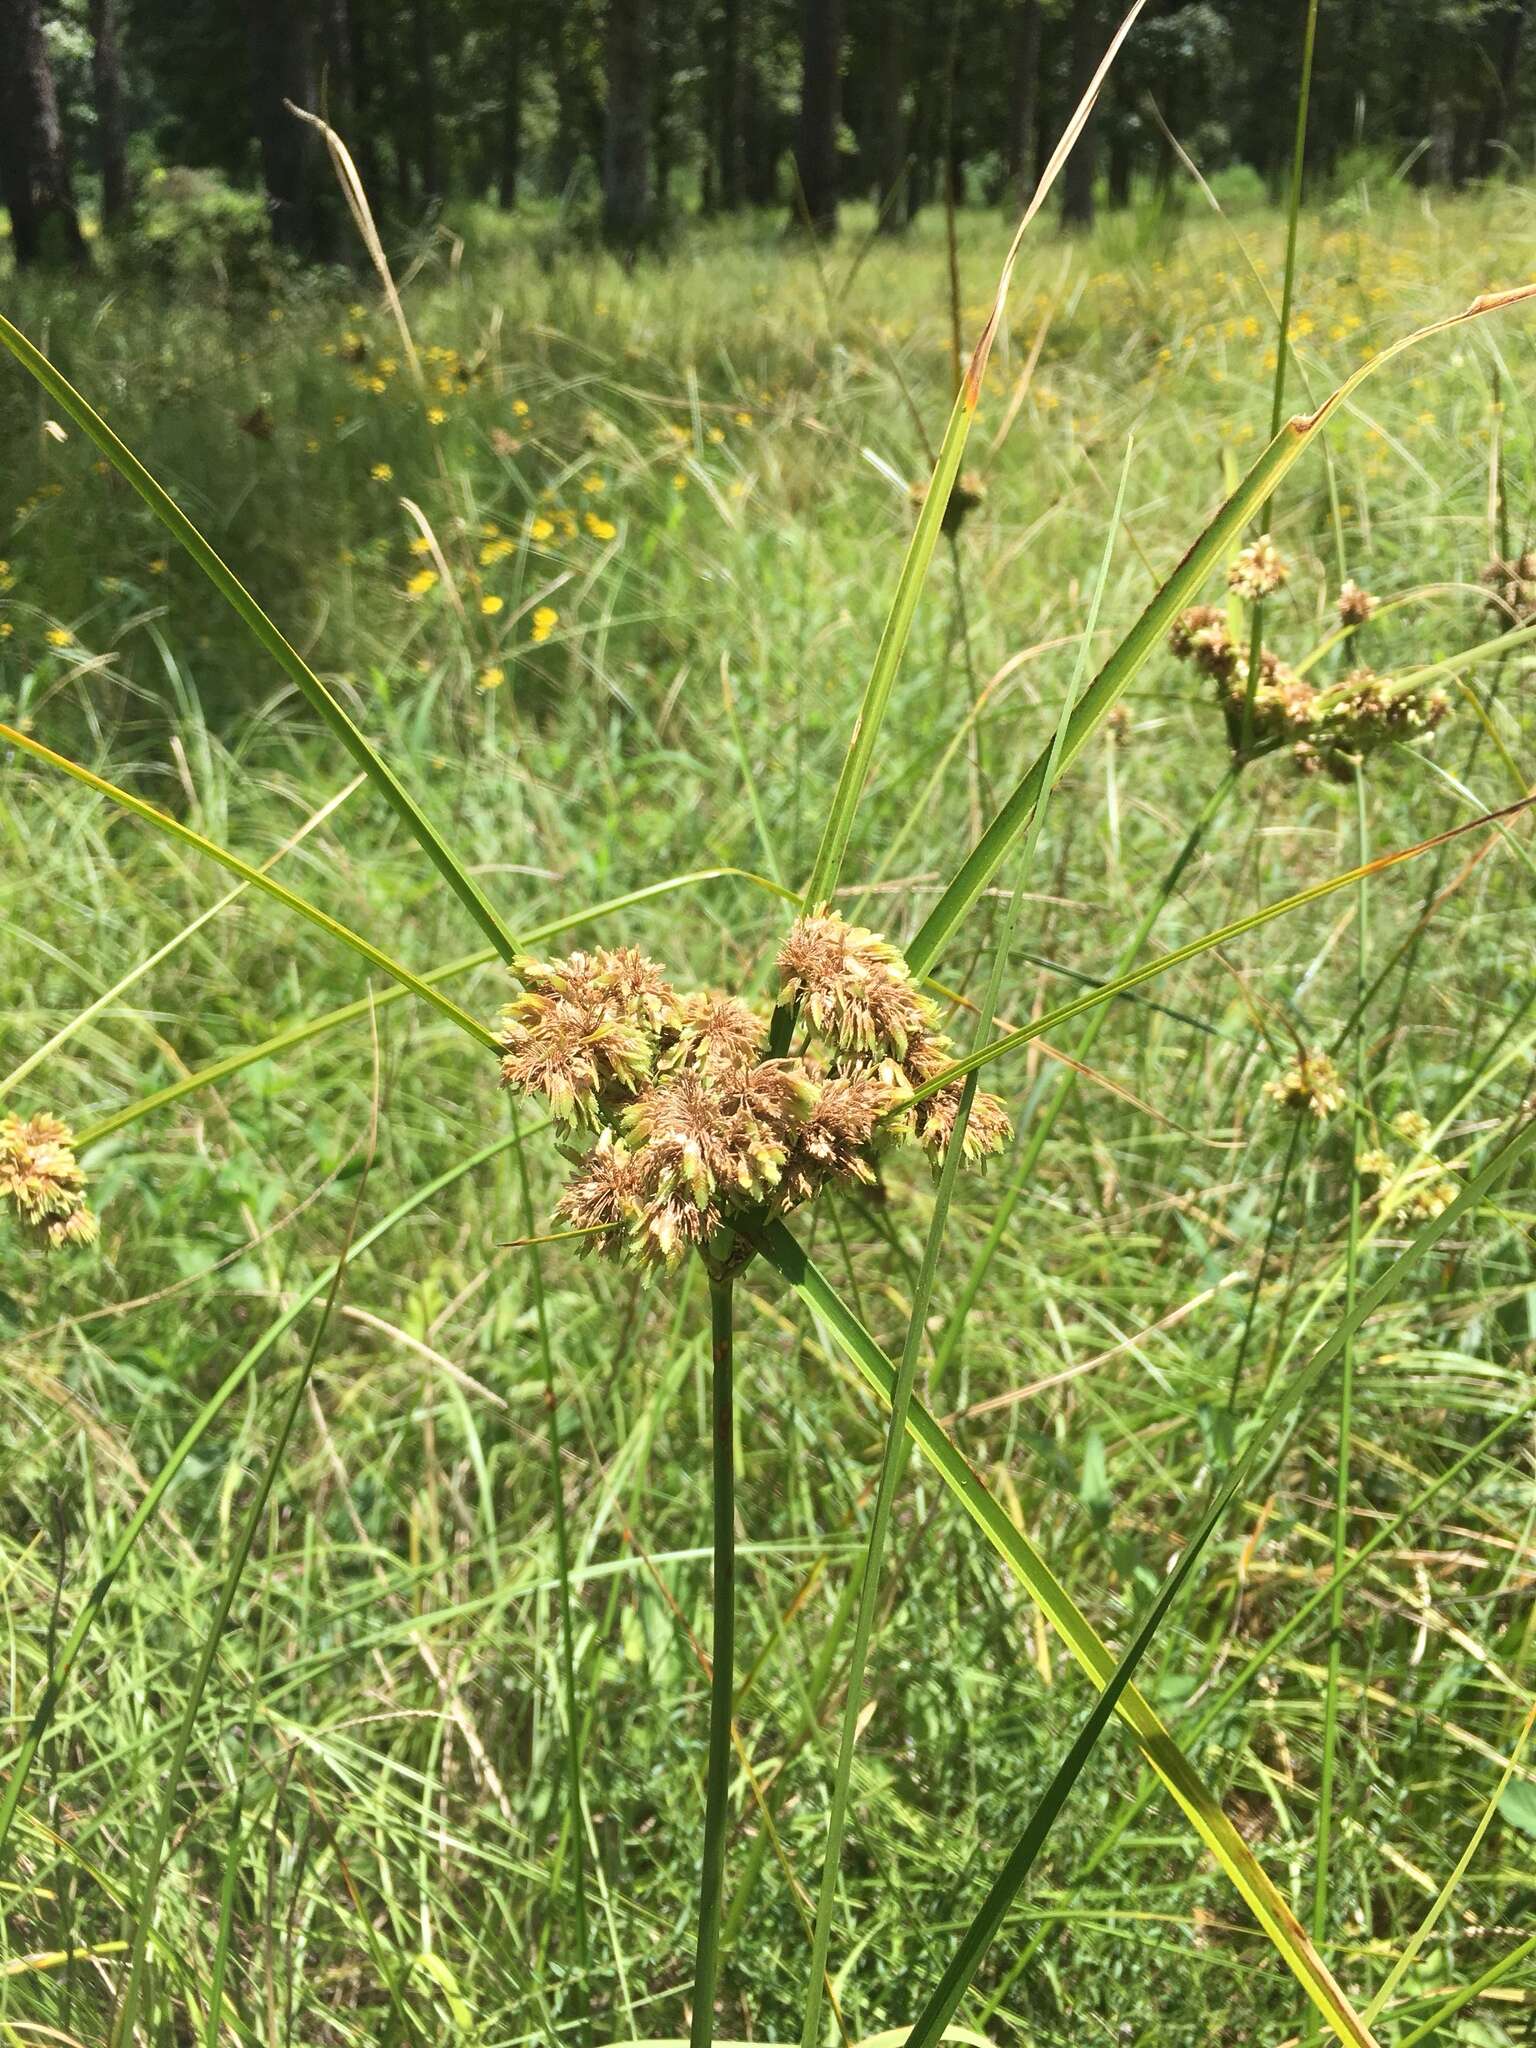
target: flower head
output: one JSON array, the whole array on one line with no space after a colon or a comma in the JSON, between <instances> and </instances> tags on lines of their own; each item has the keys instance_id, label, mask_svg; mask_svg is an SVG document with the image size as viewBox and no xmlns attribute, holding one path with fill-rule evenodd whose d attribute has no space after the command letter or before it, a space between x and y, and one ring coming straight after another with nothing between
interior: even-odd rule
<instances>
[{"instance_id":1,"label":"flower head","mask_svg":"<svg viewBox=\"0 0 1536 2048\"><path fill-rule=\"evenodd\" d=\"M1281 1075L1266 1082L1264 1093L1279 1106L1298 1113L1309 1112L1321 1122L1342 1107L1346 1099L1342 1082L1333 1063L1325 1053L1315 1051L1300 1054Z\"/></svg>"},{"instance_id":2,"label":"flower head","mask_svg":"<svg viewBox=\"0 0 1536 2048\"><path fill-rule=\"evenodd\" d=\"M833 912L823 910L797 920L782 945L778 960L782 1000L799 1002L815 1030L842 1050L903 1055L911 1039L932 1024L933 1006L912 986L909 969L893 945L869 930L848 924Z\"/></svg>"},{"instance_id":3,"label":"flower head","mask_svg":"<svg viewBox=\"0 0 1536 2048\"><path fill-rule=\"evenodd\" d=\"M1227 577L1229 587L1246 602L1256 602L1278 590L1285 582L1289 572L1288 565L1275 547L1269 535L1264 534L1245 547L1229 567Z\"/></svg>"},{"instance_id":4,"label":"flower head","mask_svg":"<svg viewBox=\"0 0 1536 2048\"><path fill-rule=\"evenodd\" d=\"M52 1115L40 1114L24 1122L12 1115L0 1120L0 1197L10 1197L24 1226L40 1242L54 1248L93 1243L100 1232L98 1220L85 1201L85 1175L76 1158L70 1129Z\"/></svg>"},{"instance_id":5,"label":"flower head","mask_svg":"<svg viewBox=\"0 0 1536 2048\"><path fill-rule=\"evenodd\" d=\"M1341 586L1336 603L1337 614L1342 624L1347 627L1357 627L1364 624L1376 609L1378 601L1372 594L1362 588L1352 578L1345 580Z\"/></svg>"}]
</instances>

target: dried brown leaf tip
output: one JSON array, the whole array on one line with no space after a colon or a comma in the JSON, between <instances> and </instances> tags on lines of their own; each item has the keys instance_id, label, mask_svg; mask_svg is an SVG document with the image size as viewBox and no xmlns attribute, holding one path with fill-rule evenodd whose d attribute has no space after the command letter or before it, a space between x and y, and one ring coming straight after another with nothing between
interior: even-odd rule
<instances>
[{"instance_id":1,"label":"dried brown leaf tip","mask_svg":"<svg viewBox=\"0 0 1536 2048\"><path fill-rule=\"evenodd\" d=\"M54 1249L93 1244L99 1235L99 1221L85 1202L85 1175L76 1158L70 1129L52 1115L40 1114L24 1121L10 1115L0 1120L0 1196L11 1199L22 1225L36 1241Z\"/></svg>"},{"instance_id":2,"label":"dried brown leaf tip","mask_svg":"<svg viewBox=\"0 0 1536 2048\"><path fill-rule=\"evenodd\" d=\"M540 1097L572 1135L595 1134L558 1201L558 1213L598 1253L668 1265L751 1215L782 1214L811 1200L831 1183L870 1184L880 1148L913 1138L940 1156L954 1127L961 1089L957 1082L905 1109L914 1088L942 1073L954 1057L931 1002L914 987L906 963L888 940L824 911L797 921L779 953L780 999L798 1009L801 1040L788 1058L769 1057L769 1019L750 1004L726 992L673 990L658 967L633 949L517 963L525 991L504 1012L502 1081L520 1093ZM965 1157L976 1161L1005 1144L1012 1130L1001 1101L977 1094L964 1140Z\"/></svg>"}]
</instances>

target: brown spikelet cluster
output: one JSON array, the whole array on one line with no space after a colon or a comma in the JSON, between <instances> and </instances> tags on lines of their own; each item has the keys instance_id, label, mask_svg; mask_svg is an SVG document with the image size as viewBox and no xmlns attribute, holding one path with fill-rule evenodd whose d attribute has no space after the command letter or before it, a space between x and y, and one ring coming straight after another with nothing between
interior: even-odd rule
<instances>
[{"instance_id":1,"label":"brown spikelet cluster","mask_svg":"<svg viewBox=\"0 0 1536 2048\"><path fill-rule=\"evenodd\" d=\"M1281 1074L1265 1083L1264 1092L1278 1107L1296 1113L1309 1113L1322 1122L1344 1105L1346 1096L1342 1081L1331 1059L1321 1051L1300 1053Z\"/></svg>"},{"instance_id":2,"label":"brown spikelet cluster","mask_svg":"<svg viewBox=\"0 0 1536 2048\"><path fill-rule=\"evenodd\" d=\"M780 999L797 1010L801 1038L790 1057L770 1057L768 1018L738 997L711 991L675 991L655 964L632 948L516 963L523 991L503 1013L502 1082L519 1093L542 1099L573 1140L592 1135L556 1205L566 1225L589 1236L585 1248L647 1264L671 1264L692 1248L704 1249L747 1214L779 1214L811 1200L830 1183L871 1183L880 1147L911 1138L940 1158L955 1127L963 1084L953 1082L914 1101L916 1091L948 1070L955 1055L897 949L878 935L823 911L797 921L779 952ZM977 1161L1005 1144L1012 1130L1001 1101L978 1092L964 1133L964 1157Z\"/></svg>"},{"instance_id":3,"label":"brown spikelet cluster","mask_svg":"<svg viewBox=\"0 0 1536 2048\"><path fill-rule=\"evenodd\" d=\"M1289 567L1269 537L1266 533L1242 549L1227 571L1228 587L1245 602L1256 602L1272 594L1283 586L1289 574Z\"/></svg>"},{"instance_id":4,"label":"brown spikelet cluster","mask_svg":"<svg viewBox=\"0 0 1536 2048\"><path fill-rule=\"evenodd\" d=\"M1212 681L1234 756L1290 749L1295 767L1304 774L1323 772L1342 782L1352 780L1363 758L1392 742L1427 738L1451 709L1445 692L1379 675L1367 666L1355 669L1343 682L1319 688L1284 662L1270 647L1262 648L1258 673L1249 702L1250 655L1222 606L1198 605L1181 612L1168 633L1169 651ZM1246 550L1229 572L1228 582L1239 595L1250 596L1264 577L1263 541ZM1377 600L1351 580L1340 591L1337 608L1341 622L1358 628L1372 614Z\"/></svg>"},{"instance_id":5,"label":"brown spikelet cluster","mask_svg":"<svg viewBox=\"0 0 1536 2048\"><path fill-rule=\"evenodd\" d=\"M37 1241L51 1248L90 1245L99 1236L99 1221L85 1201L85 1175L76 1158L70 1129L52 1115L40 1114L24 1121L10 1115L0 1120L0 1197L9 1197L25 1230Z\"/></svg>"},{"instance_id":6,"label":"brown spikelet cluster","mask_svg":"<svg viewBox=\"0 0 1536 2048\"><path fill-rule=\"evenodd\" d=\"M1483 572L1481 580L1490 592L1488 603L1502 613L1510 625L1524 625L1536 618L1536 552L1527 551L1511 559L1495 557Z\"/></svg>"}]
</instances>

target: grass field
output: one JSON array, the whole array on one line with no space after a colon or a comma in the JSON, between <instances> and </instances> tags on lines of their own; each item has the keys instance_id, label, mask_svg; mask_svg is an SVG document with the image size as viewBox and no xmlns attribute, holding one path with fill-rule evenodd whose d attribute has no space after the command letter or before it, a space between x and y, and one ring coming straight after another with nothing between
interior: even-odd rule
<instances>
[{"instance_id":1,"label":"grass field","mask_svg":"<svg viewBox=\"0 0 1536 2048\"><path fill-rule=\"evenodd\" d=\"M106 2040L189 1679L285 1405L302 1397L180 1771L138 2022L149 2043L631 2042L685 2033L703 1797L711 1571L707 1286L693 1262L658 1280L517 1239L548 1230L563 1165L548 1134L528 1139L526 1201L493 1058L410 997L309 1037L303 1023L391 984L276 904L13 748L0 771L4 1109L58 1113L79 1133L101 1242L44 1257L7 1228L0 1277L5 1472L0 1557L10 1756L134 1509L201 1406L276 1327L133 1545L61 1691L10 1837L0 2040ZM638 943L690 983L769 993L774 952L807 876L954 383L943 221L810 254L761 225L709 228L633 275L474 213L399 263L423 383L373 285L309 280L259 302L117 284L5 286L6 310L104 412L353 711L521 935L647 885L693 878L545 945ZM958 1184L917 1388L1109 1644L1124 1647L1249 1420L1508 1133L1530 1093L1535 1026L1529 821L1516 817L1280 918L1035 1041L989 1071L1019 1131L1011 1154ZM1530 1164L1446 1232L1269 1441L1137 1681L1321 1951L1376 2039L1517 2046L1536 2029L1536 1688ZM1194 212L1027 243L968 454L985 498L936 554L846 864L839 906L904 943L1057 722L1078 661L1123 468L1125 497L1087 658L1097 668L1268 439L1284 221ZM458 901L209 585L76 428L9 362L0 371L0 686L5 720L234 850L423 973L482 943ZM1536 732L1520 649L1446 670L1450 715L1431 743L1383 748L1356 783L1262 757L1235 776L1211 686L1160 648L1072 767L1046 815L1001 1004L1017 1025L1118 972L1181 851L1152 952L1520 798L1536 779ZM895 1504L834 1926L828 2041L909 2023L1093 1698L1056 1627L925 1462L913 1460ZM760 1260L738 1282L738 1729L718 2028L733 2041L798 2039L857 1573L885 1420L831 1330ZM1365 384L1281 486L1271 528L1292 573L1263 611L1264 640L1296 664L1330 637L1347 576L1382 607L1313 677L1449 661L1533 617L1491 609L1483 569L1532 543L1532 315L1520 307L1427 342ZM1116 1724L1097 1749L958 2019L993 2044L1284 2042L1321 2026L1237 1893ZM1303 411L1395 338L1529 273L1536 197L1509 187L1454 201L1353 198L1302 219L1289 399ZM827 1276L889 1352L899 1354L933 1194L925 1168L895 1152L878 1188L796 1220ZM541 1327L553 1358L574 1601L575 1730L566 1729ZM959 223L966 345L988 307L1008 230L979 212ZM1310 1051L1332 1054L1348 1105L1289 1115L1265 1088ZM1008 873L936 967L979 1000ZM293 1027L292 1041L140 1115L142 1098ZM509 977L483 961L448 984L474 1017L495 1020ZM575 1928L566 1739L579 1751L586 1927ZM357 1241L304 1386L320 1298L355 1215Z\"/></svg>"}]
</instances>

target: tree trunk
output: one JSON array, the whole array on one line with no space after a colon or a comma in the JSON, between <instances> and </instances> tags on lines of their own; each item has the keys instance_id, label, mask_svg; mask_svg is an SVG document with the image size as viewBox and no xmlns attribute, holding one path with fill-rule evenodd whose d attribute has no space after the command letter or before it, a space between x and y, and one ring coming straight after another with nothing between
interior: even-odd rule
<instances>
[{"instance_id":1,"label":"tree trunk","mask_svg":"<svg viewBox=\"0 0 1536 2048\"><path fill-rule=\"evenodd\" d=\"M130 197L126 161L124 98L121 53L118 37L116 0L90 0L89 23L92 45L92 81L102 188L102 225L107 231L120 224L127 211Z\"/></svg>"},{"instance_id":2,"label":"tree trunk","mask_svg":"<svg viewBox=\"0 0 1536 2048\"><path fill-rule=\"evenodd\" d=\"M839 74L842 32L842 0L802 0L802 79L796 161L800 189L791 218L794 225L807 225L820 237L835 234L838 222L838 133L840 110Z\"/></svg>"},{"instance_id":3,"label":"tree trunk","mask_svg":"<svg viewBox=\"0 0 1536 2048\"><path fill-rule=\"evenodd\" d=\"M349 0L320 0L317 21L320 60L319 105L315 110L321 113L349 143L353 120L352 42L349 21L350 9Z\"/></svg>"},{"instance_id":4,"label":"tree trunk","mask_svg":"<svg viewBox=\"0 0 1536 2048\"><path fill-rule=\"evenodd\" d=\"M603 153L603 230L606 241L632 257L650 228L652 211L651 32L651 0L608 0L605 61L607 92Z\"/></svg>"},{"instance_id":5,"label":"tree trunk","mask_svg":"<svg viewBox=\"0 0 1536 2048\"><path fill-rule=\"evenodd\" d=\"M716 155L718 177L715 198L720 210L735 211L742 206L746 188L745 146L747 125L745 68L743 60L743 0L724 0L719 55L719 92Z\"/></svg>"},{"instance_id":6,"label":"tree trunk","mask_svg":"<svg viewBox=\"0 0 1536 2048\"><path fill-rule=\"evenodd\" d=\"M432 22L433 0L412 0L412 45L415 76L413 91L417 115L416 151L424 198L430 203L441 198L443 189L440 159L434 76Z\"/></svg>"},{"instance_id":7,"label":"tree trunk","mask_svg":"<svg viewBox=\"0 0 1536 2048\"><path fill-rule=\"evenodd\" d=\"M500 157L498 173L499 204L507 210L515 206L521 163L522 128L522 44L524 24L513 11L504 27L503 56L503 104L500 134Z\"/></svg>"},{"instance_id":8,"label":"tree trunk","mask_svg":"<svg viewBox=\"0 0 1536 2048\"><path fill-rule=\"evenodd\" d=\"M1066 164L1063 175L1062 225L1077 229L1090 229L1094 219L1094 185L1097 118L1091 114ZM1097 0L1072 0L1070 23L1070 104L1075 108L1091 82L1094 70L1102 53Z\"/></svg>"},{"instance_id":9,"label":"tree trunk","mask_svg":"<svg viewBox=\"0 0 1536 2048\"><path fill-rule=\"evenodd\" d=\"M349 41L349 61L354 135L347 138L366 191L373 196L380 188L379 163L374 128L372 50L364 20L365 6L348 4L346 10Z\"/></svg>"},{"instance_id":10,"label":"tree trunk","mask_svg":"<svg viewBox=\"0 0 1536 2048\"><path fill-rule=\"evenodd\" d=\"M243 0L248 35L253 123L257 134L274 241L306 257L318 259L326 253L328 223L319 181L321 149L316 133L287 110L286 100L305 108L313 106L313 80L306 20L296 0Z\"/></svg>"},{"instance_id":11,"label":"tree trunk","mask_svg":"<svg viewBox=\"0 0 1536 2048\"><path fill-rule=\"evenodd\" d=\"M1515 94L1526 10L1525 0L1507 0L1490 24L1489 66L1493 76L1481 110L1476 156L1472 167L1474 176L1490 177L1500 169Z\"/></svg>"},{"instance_id":12,"label":"tree trunk","mask_svg":"<svg viewBox=\"0 0 1536 2048\"><path fill-rule=\"evenodd\" d=\"M1010 212L1021 213L1033 190L1038 122L1041 37L1041 0L1017 0L1012 27L1010 84L1004 152L1004 202Z\"/></svg>"},{"instance_id":13,"label":"tree trunk","mask_svg":"<svg viewBox=\"0 0 1536 2048\"><path fill-rule=\"evenodd\" d=\"M906 175L906 140L904 109L907 58L905 26L893 7L884 23L876 67L876 101L874 119L874 149L875 195L879 230L885 234L900 234L907 224L902 190Z\"/></svg>"},{"instance_id":14,"label":"tree trunk","mask_svg":"<svg viewBox=\"0 0 1536 2048\"><path fill-rule=\"evenodd\" d=\"M80 228L52 72L43 32L39 0L0 0L0 186L10 215L13 252L18 267L41 262L88 264L88 254Z\"/></svg>"},{"instance_id":15,"label":"tree trunk","mask_svg":"<svg viewBox=\"0 0 1536 2048\"><path fill-rule=\"evenodd\" d=\"M1135 156L1135 137L1130 110L1120 105L1110 129L1107 151L1107 196L1111 209L1125 209L1131 201Z\"/></svg>"}]
</instances>

